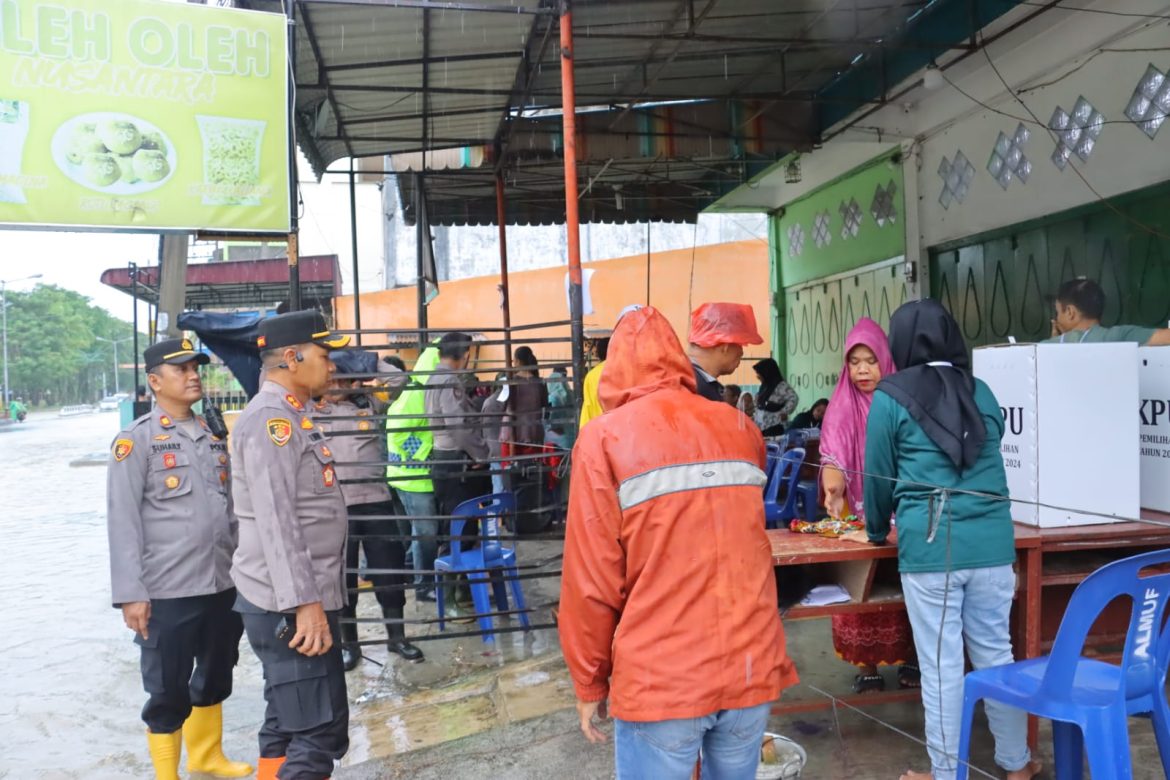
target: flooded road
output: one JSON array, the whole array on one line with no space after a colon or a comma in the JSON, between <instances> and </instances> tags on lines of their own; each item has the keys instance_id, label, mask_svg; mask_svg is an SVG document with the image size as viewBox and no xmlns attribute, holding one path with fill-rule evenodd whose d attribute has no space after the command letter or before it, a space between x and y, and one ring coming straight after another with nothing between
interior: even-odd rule
<instances>
[{"instance_id":1,"label":"flooded road","mask_svg":"<svg viewBox=\"0 0 1170 780\"><path fill-rule=\"evenodd\" d=\"M0 431L0 669L0 778L123 778L150 776L140 711L145 699L138 670L138 652L118 612L110 606L105 520L105 465L70 466L70 461L106 452L118 428L118 414L108 413L65 418L34 413L25 423ZM230 699L225 709L228 746L241 754L255 754L249 731L259 724L254 707L234 707ZM237 673L237 696L260 697L258 667L246 654Z\"/></svg>"},{"instance_id":2,"label":"flooded road","mask_svg":"<svg viewBox=\"0 0 1170 780\"><path fill-rule=\"evenodd\" d=\"M104 457L119 426L116 412L64 418L39 412L23 424L0 430L0 651L0 779L121 780L152 777L140 713L145 700L138 668L138 651L118 612L111 607L105 522L105 465L69 465L88 456ZM423 664L398 663L380 646L365 648L368 659L347 678L351 697L351 750L344 763L349 764L445 739L450 733L490 727L500 715L455 707L435 722L434 696L445 689L459 699L460 680L501 671L509 664L559 652L553 632L503 635L496 648L475 638L421 642L428 661ZM226 753L255 764L257 731L264 717L260 665L243 641L233 696L224 705ZM530 605L556 597L557 580L525 583ZM407 618L434 618L433 605L417 605L408 600ZM358 616L372 617L377 613L373 598L362 598ZM362 639L378 639L381 626L362 626Z\"/></svg>"}]
</instances>

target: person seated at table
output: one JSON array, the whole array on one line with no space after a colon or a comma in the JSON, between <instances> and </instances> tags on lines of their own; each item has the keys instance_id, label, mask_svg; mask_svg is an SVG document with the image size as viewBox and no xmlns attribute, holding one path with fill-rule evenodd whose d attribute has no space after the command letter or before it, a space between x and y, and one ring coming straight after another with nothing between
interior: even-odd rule
<instances>
[{"instance_id":1,"label":"person seated at table","mask_svg":"<svg viewBox=\"0 0 1170 780\"><path fill-rule=\"evenodd\" d=\"M863 475L867 420L874 391L882 378L895 372L886 335L875 321L863 317L848 334L845 344L845 364L824 416L819 452L822 464L821 476L827 510L832 518L854 516L864 520ZM883 690L886 684L878 669L882 665L899 665L898 680L902 688L918 688L919 679L909 621L902 612L836 615L832 619L833 646L840 658L860 668L852 688L858 693Z\"/></svg>"},{"instance_id":2,"label":"person seated at table","mask_svg":"<svg viewBox=\"0 0 1170 780\"><path fill-rule=\"evenodd\" d=\"M724 386L723 391L723 400L731 406L738 408L740 399L742 395L742 388L736 384L729 384Z\"/></svg>"},{"instance_id":3,"label":"person seated at table","mask_svg":"<svg viewBox=\"0 0 1170 780\"><path fill-rule=\"evenodd\" d=\"M825 398L821 398L814 403L809 409L797 415L792 421L789 427L790 430L795 430L815 428L821 428L826 411L829 404L829 400Z\"/></svg>"},{"instance_id":4,"label":"person seated at table","mask_svg":"<svg viewBox=\"0 0 1170 780\"><path fill-rule=\"evenodd\" d=\"M890 344L897 373L883 378L873 395L866 438L864 499L869 542L884 545L891 530L891 517L896 514L899 571L920 663L926 739L933 773L905 772L901 780L954 780L958 763L953 752L959 740L966 652L976 670L1014 661L1008 625L1016 581L1014 535L1005 469L1000 449L1004 426L999 404L989 387L971 374L967 349L957 323L939 302L929 299L904 304L891 316ZM1027 747L1026 713L988 699L984 704L995 742L995 760L1011 780L1027 780L1041 771Z\"/></svg>"},{"instance_id":5,"label":"person seated at table","mask_svg":"<svg viewBox=\"0 0 1170 780\"><path fill-rule=\"evenodd\" d=\"M745 392L741 394L737 407L747 416L754 419L756 408L753 394L750 392Z\"/></svg>"},{"instance_id":6,"label":"person seated at table","mask_svg":"<svg viewBox=\"0 0 1170 780\"><path fill-rule=\"evenodd\" d=\"M1103 315L1106 301L1104 291L1095 281L1081 277L1062 283L1054 299L1055 317L1051 322L1052 328L1051 337L1043 343L1086 343L1129 342L1150 346L1170 345L1170 329L1161 329L1132 325L1102 326L1100 321Z\"/></svg>"},{"instance_id":7,"label":"person seated at table","mask_svg":"<svg viewBox=\"0 0 1170 780\"><path fill-rule=\"evenodd\" d=\"M779 436L784 433L789 416L794 412L799 401L798 394L786 381L776 361L770 357L759 360L752 367L760 381L754 420L765 437Z\"/></svg>"}]
</instances>

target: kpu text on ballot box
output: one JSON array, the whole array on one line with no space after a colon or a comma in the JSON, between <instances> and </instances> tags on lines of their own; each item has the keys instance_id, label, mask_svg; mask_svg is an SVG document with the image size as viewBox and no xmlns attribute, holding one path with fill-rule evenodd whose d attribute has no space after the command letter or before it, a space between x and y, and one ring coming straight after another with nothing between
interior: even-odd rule
<instances>
[{"instance_id":1,"label":"kpu text on ballot box","mask_svg":"<svg viewBox=\"0 0 1170 780\"><path fill-rule=\"evenodd\" d=\"M1170 513L1170 346L1140 347L1138 353L1140 392L1139 421L1140 425L1141 505L1146 509Z\"/></svg>"},{"instance_id":2,"label":"kpu text on ballot box","mask_svg":"<svg viewBox=\"0 0 1170 780\"><path fill-rule=\"evenodd\" d=\"M973 350L973 374L987 383L998 399L1006 426L1002 449L1012 505L1012 517L1017 521L1042 527L1054 527L1122 522L1139 516L1141 467L1139 443L1139 391L1137 345L1124 343L1098 344L1039 344L984 347Z\"/></svg>"}]
</instances>

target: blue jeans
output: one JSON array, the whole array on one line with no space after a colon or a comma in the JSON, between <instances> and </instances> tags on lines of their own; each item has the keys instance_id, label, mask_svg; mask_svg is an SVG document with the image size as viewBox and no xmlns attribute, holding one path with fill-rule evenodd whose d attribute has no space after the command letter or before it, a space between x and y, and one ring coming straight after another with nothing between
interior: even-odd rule
<instances>
[{"instance_id":1,"label":"blue jeans","mask_svg":"<svg viewBox=\"0 0 1170 780\"><path fill-rule=\"evenodd\" d=\"M702 780L754 780L759 762L762 739L771 707L769 703L749 708L721 711L703 717L649 722L632 722L615 719L615 759L617 780L689 780L702 750Z\"/></svg>"},{"instance_id":2,"label":"blue jeans","mask_svg":"<svg viewBox=\"0 0 1170 780\"><path fill-rule=\"evenodd\" d=\"M433 570L439 542L435 537L439 532L439 521L434 519L413 519L417 517L434 517L437 513L434 492L416 492L394 489L404 508L406 514L412 517L411 524L411 534L417 537L411 541L410 549L412 565L416 572L414 579L415 591L422 592L428 590L433 580L432 574L423 575L418 573ZM424 539L417 538L420 535L432 537Z\"/></svg>"},{"instance_id":3,"label":"blue jeans","mask_svg":"<svg viewBox=\"0 0 1170 780\"><path fill-rule=\"evenodd\" d=\"M925 712L925 732L934 780L953 780L957 766L956 754L960 736L964 672L964 646L976 670L1014 662L1008 625L1016 577L1010 565L957 570L947 573L902 573L901 581L919 660L922 699ZM1027 765L1031 758L1026 742L1026 713L986 699L984 704L995 743L995 762L1006 771L1016 771Z\"/></svg>"}]
</instances>

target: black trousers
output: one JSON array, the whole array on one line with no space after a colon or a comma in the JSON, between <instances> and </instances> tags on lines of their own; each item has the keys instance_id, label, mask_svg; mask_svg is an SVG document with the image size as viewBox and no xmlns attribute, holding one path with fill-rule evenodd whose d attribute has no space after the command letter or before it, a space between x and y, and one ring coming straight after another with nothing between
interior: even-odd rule
<instances>
[{"instance_id":1,"label":"black trousers","mask_svg":"<svg viewBox=\"0 0 1170 780\"><path fill-rule=\"evenodd\" d=\"M140 647L143 685L149 698L142 711L142 718L152 733L169 734L179 730L189 715L193 706L204 707L221 703L231 695L233 669L238 660L240 639L243 629L239 615L231 610L237 597L234 588L217 594L181 598L152 600L147 640L136 634L135 641Z\"/></svg>"},{"instance_id":2,"label":"black trousers","mask_svg":"<svg viewBox=\"0 0 1170 780\"><path fill-rule=\"evenodd\" d=\"M259 756L264 757L287 757L277 776L282 780L322 780L332 775L335 760L344 756L348 748L348 701L340 648L340 637L337 612L326 612L334 644L325 655L308 657L288 647L288 640L277 640L275 634L283 613L263 611L241 599L239 605L249 642L262 664L265 678L264 696L267 704L264 722L259 733Z\"/></svg>"},{"instance_id":3,"label":"black trousers","mask_svg":"<svg viewBox=\"0 0 1170 780\"><path fill-rule=\"evenodd\" d=\"M442 460L459 461L446 464L434 464L431 473L437 507L439 515L451 515L457 506L467 500L491 493L490 470L484 469L481 476L476 474L461 474L470 469L474 462L463 451L451 451L433 450L430 459L438 461ZM478 520L473 519L466 522L461 537L464 545L469 546L478 542L474 539L478 534ZM450 520L444 520L441 535L450 533ZM441 546L448 547L449 543L443 542Z\"/></svg>"},{"instance_id":4,"label":"black trousers","mask_svg":"<svg viewBox=\"0 0 1170 780\"><path fill-rule=\"evenodd\" d=\"M347 508L349 515L349 537L346 544L346 571L359 567L359 546L365 551L368 567L372 569L405 569L406 542L381 538L353 538L359 535L381 535L390 534L405 536L411 534L409 521L395 520L371 520L359 519L365 515L401 515L406 514L395 500L382 502L351 505ZM383 609L402 610L405 603L405 589L375 590L375 596ZM367 579L376 587L390 585L405 585L413 582L413 574L403 575L370 574ZM348 605L341 610L342 616L353 618L356 612L357 595L350 593ZM351 591L357 587L358 574L347 572L345 580L347 589Z\"/></svg>"}]
</instances>

